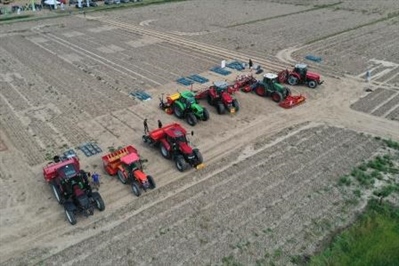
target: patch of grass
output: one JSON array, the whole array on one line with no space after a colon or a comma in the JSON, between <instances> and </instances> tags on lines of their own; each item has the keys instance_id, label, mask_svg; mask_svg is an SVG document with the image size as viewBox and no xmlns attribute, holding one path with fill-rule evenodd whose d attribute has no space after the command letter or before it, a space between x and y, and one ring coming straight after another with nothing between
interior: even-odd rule
<instances>
[{"instance_id":1,"label":"patch of grass","mask_svg":"<svg viewBox=\"0 0 399 266\"><path fill-rule=\"evenodd\" d=\"M383 142L390 148L392 148L396 150L399 150L399 142L394 141L390 139L383 139ZM398 16L398 14L395 15Z\"/></svg>"},{"instance_id":2,"label":"patch of grass","mask_svg":"<svg viewBox=\"0 0 399 266\"><path fill-rule=\"evenodd\" d=\"M229 255L231 256L223 257L222 260L222 265L225 266L242 266L242 264L237 261L236 260L233 255Z\"/></svg>"},{"instance_id":3,"label":"patch of grass","mask_svg":"<svg viewBox=\"0 0 399 266\"><path fill-rule=\"evenodd\" d=\"M361 197L362 193L359 189L354 189L356 190L353 190L354 195L359 198Z\"/></svg>"},{"instance_id":4,"label":"patch of grass","mask_svg":"<svg viewBox=\"0 0 399 266\"><path fill-rule=\"evenodd\" d=\"M0 17L0 22L6 21L10 21L24 19L34 16L32 15L18 15L14 16L10 16Z\"/></svg>"},{"instance_id":5,"label":"patch of grass","mask_svg":"<svg viewBox=\"0 0 399 266\"><path fill-rule=\"evenodd\" d=\"M360 168L356 168L352 170L351 175L352 176L362 185L368 187L370 187L373 183L374 185L374 178L370 175L366 173L366 172L359 169Z\"/></svg>"},{"instance_id":6,"label":"patch of grass","mask_svg":"<svg viewBox=\"0 0 399 266\"><path fill-rule=\"evenodd\" d=\"M340 186L347 185L345 186L350 186L351 182L351 180L349 176L345 175L346 176L343 176L339 179L338 184Z\"/></svg>"},{"instance_id":7,"label":"patch of grass","mask_svg":"<svg viewBox=\"0 0 399 266\"><path fill-rule=\"evenodd\" d=\"M399 208L386 204L379 205L376 200L371 200L368 205L367 210L354 225L350 228L339 234L334 237L332 243L319 254L311 258L309 265L371 265L399 265L399 230Z\"/></svg>"}]
</instances>

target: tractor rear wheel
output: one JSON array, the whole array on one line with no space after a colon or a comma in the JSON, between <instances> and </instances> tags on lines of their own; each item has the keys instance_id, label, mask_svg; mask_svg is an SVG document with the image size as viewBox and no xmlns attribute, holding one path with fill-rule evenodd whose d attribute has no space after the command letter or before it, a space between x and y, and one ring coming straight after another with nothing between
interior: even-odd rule
<instances>
[{"instance_id":1,"label":"tractor rear wheel","mask_svg":"<svg viewBox=\"0 0 399 266\"><path fill-rule=\"evenodd\" d=\"M226 109L225 111L225 107L223 103L219 102L218 101L216 108L217 106L217 111L219 115L220 113L220 115L225 113Z\"/></svg>"},{"instance_id":2,"label":"tractor rear wheel","mask_svg":"<svg viewBox=\"0 0 399 266\"><path fill-rule=\"evenodd\" d=\"M94 192L93 191L92 196L96 204L96 208L100 211L104 211L105 209L105 205L103 200L101 196L98 192Z\"/></svg>"},{"instance_id":3,"label":"tractor rear wheel","mask_svg":"<svg viewBox=\"0 0 399 266\"><path fill-rule=\"evenodd\" d=\"M65 213L68 221L71 225L75 225L77 222L74 212L65 208Z\"/></svg>"},{"instance_id":4,"label":"tractor rear wheel","mask_svg":"<svg viewBox=\"0 0 399 266\"><path fill-rule=\"evenodd\" d=\"M290 85L297 85L298 83L298 78L292 75L289 75L288 80L287 78L287 83Z\"/></svg>"},{"instance_id":5,"label":"tractor rear wheel","mask_svg":"<svg viewBox=\"0 0 399 266\"><path fill-rule=\"evenodd\" d=\"M137 181L133 181L132 184L132 191L135 196L139 197L141 194L140 186L138 182Z\"/></svg>"},{"instance_id":6,"label":"tractor rear wheel","mask_svg":"<svg viewBox=\"0 0 399 266\"><path fill-rule=\"evenodd\" d=\"M267 93L266 94L266 90L263 86L259 86L259 85L255 88L255 92L258 96L265 97Z\"/></svg>"},{"instance_id":7,"label":"tractor rear wheel","mask_svg":"<svg viewBox=\"0 0 399 266\"><path fill-rule=\"evenodd\" d=\"M63 204L63 199L60 191L56 183L52 183L51 186L53 193L56 199L59 204Z\"/></svg>"},{"instance_id":8,"label":"tractor rear wheel","mask_svg":"<svg viewBox=\"0 0 399 266\"><path fill-rule=\"evenodd\" d=\"M239 103L237 99L234 99L232 103L233 107L234 107L236 112L238 112L240 108Z\"/></svg>"},{"instance_id":9,"label":"tractor rear wheel","mask_svg":"<svg viewBox=\"0 0 399 266\"><path fill-rule=\"evenodd\" d=\"M205 121L209 120L210 115L209 114L208 110L205 108L203 108L203 115L202 120Z\"/></svg>"},{"instance_id":10,"label":"tractor rear wheel","mask_svg":"<svg viewBox=\"0 0 399 266\"><path fill-rule=\"evenodd\" d=\"M161 154L164 158L169 159L170 157L170 153L167 149L163 143L161 143L160 146L160 150Z\"/></svg>"},{"instance_id":11,"label":"tractor rear wheel","mask_svg":"<svg viewBox=\"0 0 399 266\"><path fill-rule=\"evenodd\" d=\"M203 157L199 150L197 149L193 149L193 152L195 156L196 157L199 164L203 163Z\"/></svg>"},{"instance_id":12,"label":"tractor rear wheel","mask_svg":"<svg viewBox=\"0 0 399 266\"><path fill-rule=\"evenodd\" d=\"M174 104L173 107L173 111L176 117L180 119L183 118L184 114L184 110L182 110L180 106L176 104Z\"/></svg>"},{"instance_id":13,"label":"tractor rear wheel","mask_svg":"<svg viewBox=\"0 0 399 266\"><path fill-rule=\"evenodd\" d=\"M152 176L148 175L147 177L148 183L149 181L150 187L151 189L155 189L156 188L156 184Z\"/></svg>"},{"instance_id":14,"label":"tractor rear wheel","mask_svg":"<svg viewBox=\"0 0 399 266\"><path fill-rule=\"evenodd\" d=\"M209 105L213 106L214 104L214 102L211 95L208 93L207 97L207 101Z\"/></svg>"},{"instance_id":15,"label":"tractor rear wheel","mask_svg":"<svg viewBox=\"0 0 399 266\"><path fill-rule=\"evenodd\" d=\"M118 170L117 175L119 180L122 184L126 184L127 182L125 176L121 170Z\"/></svg>"},{"instance_id":16,"label":"tractor rear wheel","mask_svg":"<svg viewBox=\"0 0 399 266\"><path fill-rule=\"evenodd\" d=\"M282 95L281 94L281 93L276 91L276 93L275 91L272 95L272 100L277 103L280 103L283 99Z\"/></svg>"},{"instance_id":17,"label":"tractor rear wheel","mask_svg":"<svg viewBox=\"0 0 399 266\"><path fill-rule=\"evenodd\" d=\"M188 163L187 163L182 155L180 155L176 157L175 160L176 167L180 172L184 172L188 167Z\"/></svg>"},{"instance_id":18,"label":"tractor rear wheel","mask_svg":"<svg viewBox=\"0 0 399 266\"><path fill-rule=\"evenodd\" d=\"M317 87L317 82L313 80L309 80L311 81L308 81L308 87L313 89Z\"/></svg>"},{"instance_id":19,"label":"tractor rear wheel","mask_svg":"<svg viewBox=\"0 0 399 266\"><path fill-rule=\"evenodd\" d=\"M188 113L186 119L187 123L191 126L195 126L196 125L198 121L196 116L192 113Z\"/></svg>"}]
</instances>

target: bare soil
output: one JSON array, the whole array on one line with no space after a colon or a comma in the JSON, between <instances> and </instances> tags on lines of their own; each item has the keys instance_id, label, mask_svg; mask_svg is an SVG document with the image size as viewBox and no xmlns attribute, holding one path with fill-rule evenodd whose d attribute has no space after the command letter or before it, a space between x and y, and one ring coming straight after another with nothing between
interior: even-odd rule
<instances>
[{"instance_id":1,"label":"bare soil","mask_svg":"<svg viewBox=\"0 0 399 266\"><path fill-rule=\"evenodd\" d=\"M397 16L377 23L371 23L399 9L397 1L369 1L360 8L351 0L330 7L330 1L199 1L192 1L99 13L77 14L55 19L0 25L0 265L197 265L220 264L224 261L237 261L245 265L278 263L286 266L294 255L309 256L332 231L350 224L365 204L367 196L354 201L354 195L343 191L337 185L339 178L358 164L381 152L382 143L372 136L399 141L398 58L397 47L393 45L399 36L390 30L397 24ZM303 86L291 87L294 94L303 94L308 98L304 104L289 110L282 109L272 101L252 94L238 93L241 109L236 115L219 116L213 107L203 103L210 111L211 119L192 128L180 121L195 136L190 136L191 144L199 148L204 156L206 167L199 171L178 172L171 161L164 160L158 151L142 143L143 119L147 118L152 129L159 118L164 124L178 120L158 109L157 97L190 88L174 82L181 77L197 73L211 80L205 84L194 84L192 89L197 90L221 80L233 81L238 74L250 74L249 69L223 76L208 70L223 61L237 59L245 62L250 58L269 72L277 72L299 62L307 62L311 70L321 74L324 83L315 90ZM62 207L57 203L42 176L42 169L51 157L70 148L77 152L84 170L101 173L101 193L106 205L105 211L86 218L79 216L77 226L67 224ZM155 178L158 188L137 198L115 178L103 174L101 158L109 149L131 144L138 148L142 157L149 160L144 170ZM88 141L96 142L103 150L102 154L86 157L77 147ZM129 95L143 89L152 96L152 100L143 102ZM324 57L320 64L303 59L309 52ZM365 71L372 69L371 82L365 82Z\"/></svg>"}]
</instances>

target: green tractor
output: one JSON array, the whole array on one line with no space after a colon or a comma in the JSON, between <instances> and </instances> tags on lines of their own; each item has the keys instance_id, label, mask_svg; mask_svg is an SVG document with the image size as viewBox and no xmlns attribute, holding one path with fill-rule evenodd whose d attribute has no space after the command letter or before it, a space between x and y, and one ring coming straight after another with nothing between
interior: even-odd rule
<instances>
[{"instance_id":1,"label":"green tractor","mask_svg":"<svg viewBox=\"0 0 399 266\"><path fill-rule=\"evenodd\" d=\"M274 102L279 103L286 99L291 93L290 89L286 87L279 83L278 82L278 75L272 73L269 73L265 74L262 81L258 81L256 84L252 85L253 91L258 95L264 97L271 97Z\"/></svg>"},{"instance_id":2,"label":"green tractor","mask_svg":"<svg viewBox=\"0 0 399 266\"><path fill-rule=\"evenodd\" d=\"M194 126L197 124L198 120L207 121L209 118L209 113L207 109L199 104L198 103L194 93L191 91L183 91L174 94L167 97L167 101L165 103L161 97L160 102L160 108L164 110L169 113L174 113L177 118L181 119L185 119L189 125Z\"/></svg>"}]
</instances>

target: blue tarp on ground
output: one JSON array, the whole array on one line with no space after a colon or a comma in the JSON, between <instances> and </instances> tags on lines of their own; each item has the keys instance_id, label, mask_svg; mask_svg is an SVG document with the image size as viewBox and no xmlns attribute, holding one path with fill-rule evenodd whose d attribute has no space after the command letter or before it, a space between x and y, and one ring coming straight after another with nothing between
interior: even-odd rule
<instances>
[{"instance_id":1,"label":"blue tarp on ground","mask_svg":"<svg viewBox=\"0 0 399 266\"><path fill-rule=\"evenodd\" d=\"M222 67L214 67L209 70L212 71L221 75L226 76L232 73L233 72L220 68Z\"/></svg>"},{"instance_id":2,"label":"blue tarp on ground","mask_svg":"<svg viewBox=\"0 0 399 266\"><path fill-rule=\"evenodd\" d=\"M240 71L244 70L246 68L242 65L245 63L237 61L232 61L234 62L227 63L226 66L232 69L234 69Z\"/></svg>"},{"instance_id":3,"label":"blue tarp on ground","mask_svg":"<svg viewBox=\"0 0 399 266\"><path fill-rule=\"evenodd\" d=\"M195 75L188 76L187 78L192 80L201 84L203 84L209 81L210 80L199 75L195 74Z\"/></svg>"},{"instance_id":4,"label":"blue tarp on ground","mask_svg":"<svg viewBox=\"0 0 399 266\"><path fill-rule=\"evenodd\" d=\"M312 55L308 55L304 57L306 58L305 59L317 62L321 62L322 60L322 58L317 56Z\"/></svg>"},{"instance_id":5,"label":"blue tarp on ground","mask_svg":"<svg viewBox=\"0 0 399 266\"><path fill-rule=\"evenodd\" d=\"M177 78L176 82L181 84L185 86L188 86L194 83L195 82L187 78L183 77L178 79Z\"/></svg>"},{"instance_id":6,"label":"blue tarp on ground","mask_svg":"<svg viewBox=\"0 0 399 266\"><path fill-rule=\"evenodd\" d=\"M79 146L79 149L88 157L89 157L102 152L102 150L97 144L88 142L89 143L85 143Z\"/></svg>"},{"instance_id":7,"label":"blue tarp on ground","mask_svg":"<svg viewBox=\"0 0 399 266\"><path fill-rule=\"evenodd\" d=\"M130 94L131 96L140 100L143 101L151 100L152 99L150 95L147 93L143 91L134 91L136 92L131 92Z\"/></svg>"}]
</instances>

